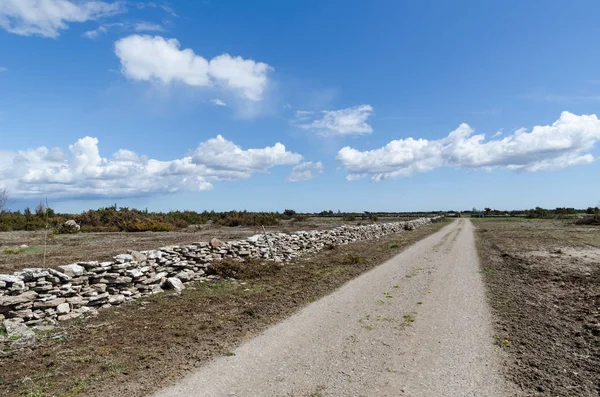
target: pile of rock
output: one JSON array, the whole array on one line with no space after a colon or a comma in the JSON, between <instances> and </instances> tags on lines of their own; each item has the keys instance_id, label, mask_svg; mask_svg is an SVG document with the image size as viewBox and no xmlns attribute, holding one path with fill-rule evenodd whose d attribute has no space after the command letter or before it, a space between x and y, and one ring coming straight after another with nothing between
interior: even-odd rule
<instances>
[{"instance_id":1,"label":"pile of rock","mask_svg":"<svg viewBox=\"0 0 600 397\"><path fill-rule=\"evenodd\" d=\"M183 246L171 246L142 252L132 251L128 254L117 255L113 261L104 262L92 261L59 266L55 269L25 269L10 275L0 275L0 320L6 320L5 328L14 327L18 328L18 324L36 325L72 319L86 314L95 314L98 309L107 308L168 289L182 291L184 284L212 277L211 262L226 258L242 259L247 258L271 259L277 261L288 261L306 253L319 251L327 246L347 244L352 242L376 238L429 224L436 218L421 218L413 221L357 226L343 226L323 231L301 231L290 234L274 233L253 236L245 240L225 242L215 239Z\"/></svg>"}]
</instances>

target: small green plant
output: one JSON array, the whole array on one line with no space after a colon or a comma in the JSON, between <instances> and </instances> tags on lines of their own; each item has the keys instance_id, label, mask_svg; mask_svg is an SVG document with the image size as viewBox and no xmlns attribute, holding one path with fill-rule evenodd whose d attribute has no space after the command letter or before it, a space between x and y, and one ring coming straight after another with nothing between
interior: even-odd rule
<instances>
[{"instance_id":1,"label":"small green plant","mask_svg":"<svg viewBox=\"0 0 600 397\"><path fill-rule=\"evenodd\" d=\"M420 301L416 303L419 305L424 304L422 303L424 302Z\"/></svg>"},{"instance_id":2,"label":"small green plant","mask_svg":"<svg viewBox=\"0 0 600 397\"><path fill-rule=\"evenodd\" d=\"M237 355L233 352L226 352L224 355L228 357L234 356Z\"/></svg>"},{"instance_id":3,"label":"small green plant","mask_svg":"<svg viewBox=\"0 0 600 397\"><path fill-rule=\"evenodd\" d=\"M366 261L366 258L354 255L347 255L341 262L341 264L346 265L354 265L362 263Z\"/></svg>"},{"instance_id":4,"label":"small green plant","mask_svg":"<svg viewBox=\"0 0 600 397\"><path fill-rule=\"evenodd\" d=\"M21 250L15 249L5 249L3 252L3 254L10 255L16 255L21 253Z\"/></svg>"},{"instance_id":5,"label":"small green plant","mask_svg":"<svg viewBox=\"0 0 600 397\"><path fill-rule=\"evenodd\" d=\"M375 328L371 325L364 325L361 327L369 331L371 331Z\"/></svg>"},{"instance_id":6,"label":"small green plant","mask_svg":"<svg viewBox=\"0 0 600 397\"><path fill-rule=\"evenodd\" d=\"M6 329L4 327L0 327L0 336L5 337L9 336L8 335Z\"/></svg>"},{"instance_id":7,"label":"small green plant","mask_svg":"<svg viewBox=\"0 0 600 397\"><path fill-rule=\"evenodd\" d=\"M403 317L408 323L412 323L415 322L416 318L416 312L412 312L403 316Z\"/></svg>"},{"instance_id":8,"label":"small green plant","mask_svg":"<svg viewBox=\"0 0 600 397\"><path fill-rule=\"evenodd\" d=\"M21 397L46 397L47 395L46 390L47 388L37 384L31 384L28 388L27 390L22 393L21 392Z\"/></svg>"},{"instance_id":9,"label":"small green plant","mask_svg":"<svg viewBox=\"0 0 600 397\"><path fill-rule=\"evenodd\" d=\"M391 250L400 248L399 247L399 245L397 244L393 244L389 246L390 251Z\"/></svg>"}]
</instances>

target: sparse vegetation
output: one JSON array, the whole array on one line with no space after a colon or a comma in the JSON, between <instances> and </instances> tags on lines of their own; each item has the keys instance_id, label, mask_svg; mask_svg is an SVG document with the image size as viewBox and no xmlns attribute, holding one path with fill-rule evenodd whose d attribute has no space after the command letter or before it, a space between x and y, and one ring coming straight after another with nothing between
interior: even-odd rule
<instances>
[{"instance_id":1,"label":"sparse vegetation","mask_svg":"<svg viewBox=\"0 0 600 397\"><path fill-rule=\"evenodd\" d=\"M591 224L578 225L572 222L557 220L524 220L509 222L492 219L476 220L477 241L483 278L487 286L487 295L493 311L496 331L495 344L506 349L509 355L506 361L506 376L521 387L526 395L538 395L542 390L544 395L581 396L598 395L598 364L600 357L600 315L597 309L600 302L600 268L597 263L600 258L600 228Z\"/></svg>"},{"instance_id":2,"label":"sparse vegetation","mask_svg":"<svg viewBox=\"0 0 600 397\"><path fill-rule=\"evenodd\" d=\"M403 316L403 317L408 323L412 323L415 322L416 318L416 312L412 312Z\"/></svg>"},{"instance_id":3,"label":"sparse vegetation","mask_svg":"<svg viewBox=\"0 0 600 397\"><path fill-rule=\"evenodd\" d=\"M50 338L34 350L26 349L15 351L0 360L0 372L3 381L0 396L18 396L28 387L19 380L28 375L35 384L48 384L47 396L60 396L77 388L78 394L88 396L125 395L135 389L137 394L146 395L181 375L183 369L192 369L214 357L226 355L243 341L257 334L272 324L288 316L310 301L328 294L351 279L390 258L395 253L385 248L394 243L403 248L440 229L444 224L423 226L413 232L387 236L375 241L359 242L341 246L334 250L323 250L305 260L279 267L274 263L247 263L249 270L239 269L240 263L231 263L215 271L235 273L238 280L232 281L222 279L198 284L196 288L187 287L177 299L170 294L158 294L146 299L119 306L118 310L103 311L96 317L60 325L61 342ZM371 322L365 322L365 327L372 327ZM119 338L107 338L108 333Z\"/></svg>"}]
</instances>

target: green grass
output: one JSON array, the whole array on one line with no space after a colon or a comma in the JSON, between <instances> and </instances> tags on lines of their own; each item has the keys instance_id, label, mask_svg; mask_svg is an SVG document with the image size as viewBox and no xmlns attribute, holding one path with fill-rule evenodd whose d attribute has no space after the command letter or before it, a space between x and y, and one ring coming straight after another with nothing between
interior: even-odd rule
<instances>
[{"instance_id":1,"label":"green grass","mask_svg":"<svg viewBox=\"0 0 600 397\"><path fill-rule=\"evenodd\" d=\"M403 316L403 317L408 323L412 323L415 322L416 318L416 312L412 312Z\"/></svg>"},{"instance_id":2,"label":"green grass","mask_svg":"<svg viewBox=\"0 0 600 397\"><path fill-rule=\"evenodd\" d=\"M3 254L8 255L13 255L24 254L40 252L44 249L40 246L33 246L23 249L6 249L2 251Z\"/></svg>"}]
</instances>

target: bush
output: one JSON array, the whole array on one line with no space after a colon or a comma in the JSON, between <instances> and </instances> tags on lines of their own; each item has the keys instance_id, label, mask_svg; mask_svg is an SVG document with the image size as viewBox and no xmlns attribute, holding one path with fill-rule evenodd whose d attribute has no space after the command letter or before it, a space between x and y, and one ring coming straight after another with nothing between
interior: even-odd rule
<instances>
[{"instance_id":1,"label":"bush","mask_svg":"<svg viewBox=\"0 0 600 397\"><path fill-rule=\"evenodd\" d=\"M593 215L595 216L590 216L582 218L576 221L576 224L581 225L600 225L600 212Z\"/></svg>"}]
</instances>

